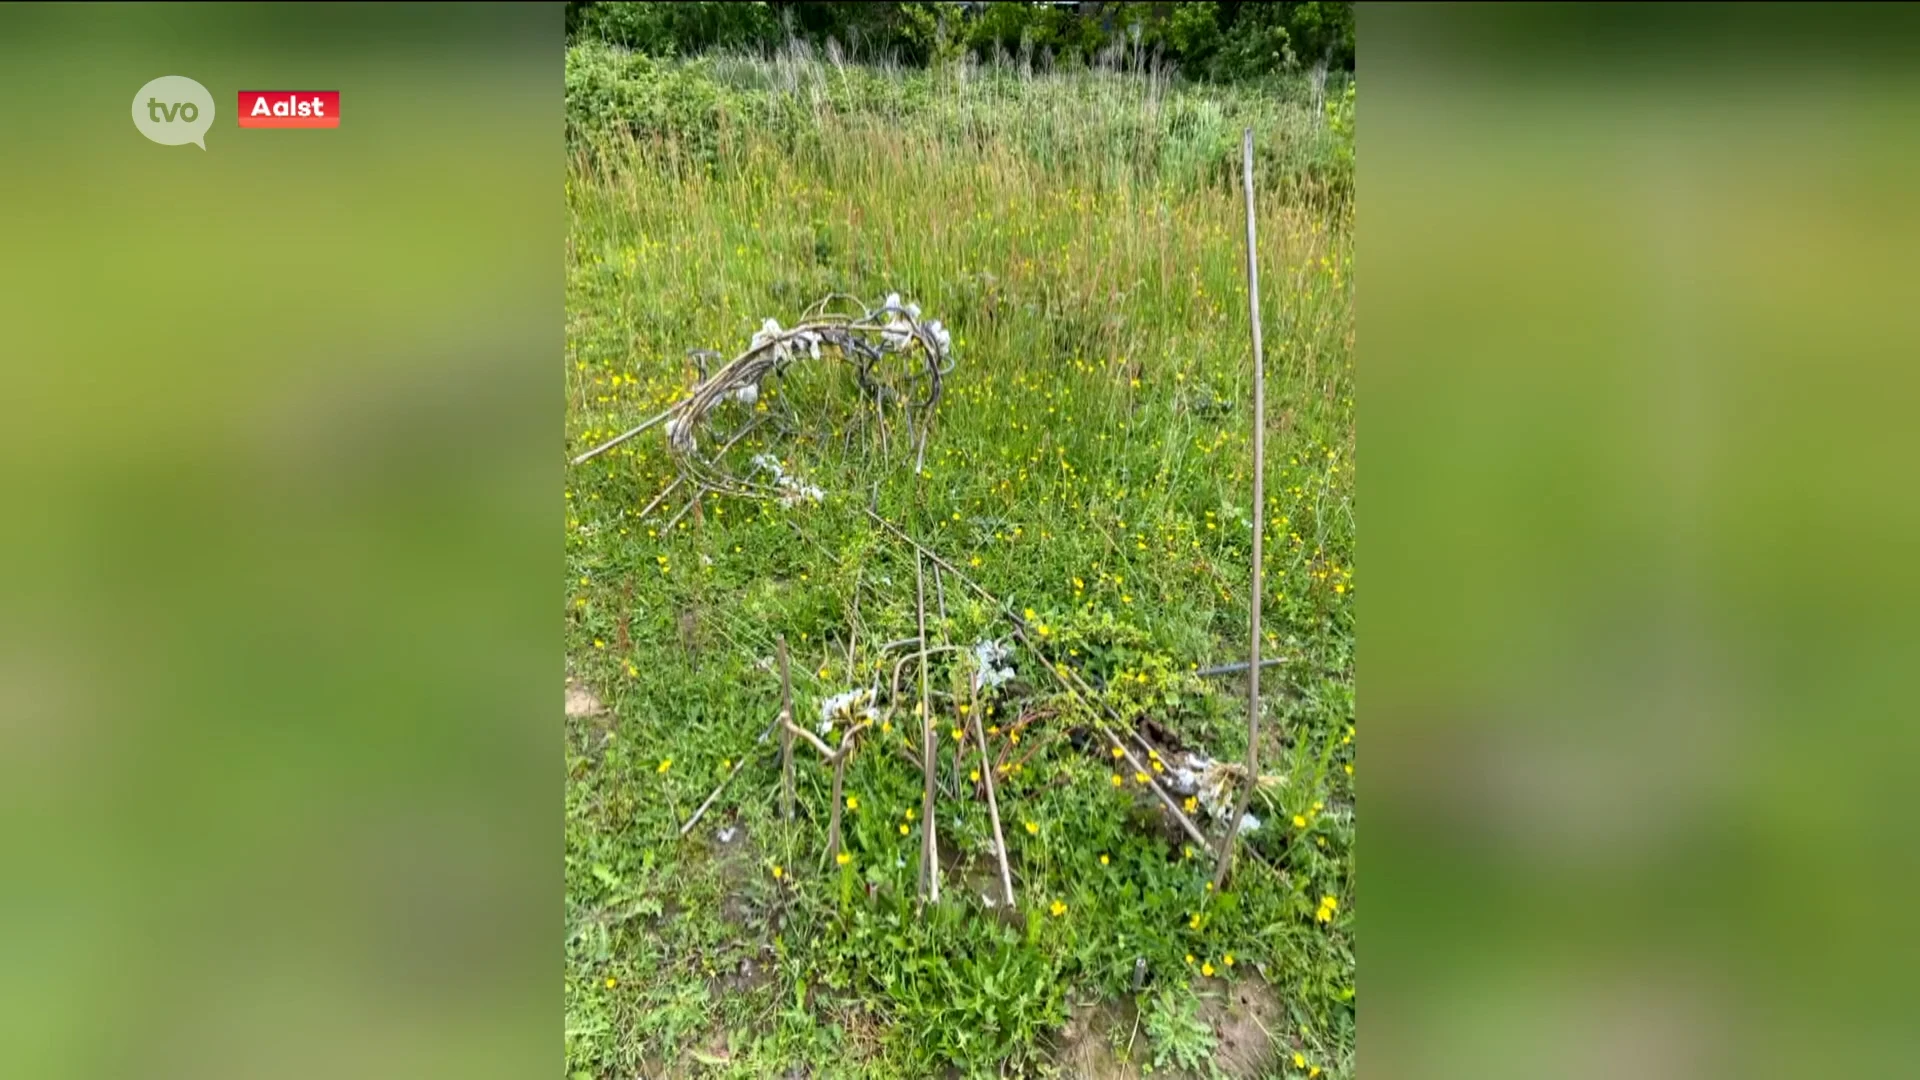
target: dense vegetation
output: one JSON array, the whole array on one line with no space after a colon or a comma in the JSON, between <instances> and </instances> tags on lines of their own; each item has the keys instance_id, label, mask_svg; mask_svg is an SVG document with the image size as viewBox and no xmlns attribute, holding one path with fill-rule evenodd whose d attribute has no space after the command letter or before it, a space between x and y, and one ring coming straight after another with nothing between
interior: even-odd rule
<instances>
[{"instance_id":1,"label":"dense vegetation","mask_svg":"<svg viewBox=\"0 0 1920 1080\"><path fill-rule=\"evenodd\" d=\"M1108 56L1090 68L1039 78L1031 68L1012 63L977 65L967 61L932 69L826 63L797 40L766 58L724 54L683 60L654 57L592 42L570 48L565 81L569 145L598 159L617 160L635 143L676 160L734 173L753 166L742 153L748 144L777 147L785 157L818 157L838 152L823 142L888 129L957 153L997 146L1073 168L1093 180L1179 187L1236 181L1242 129L1254 128L1262 181L1303 199L1344 201L1350 196L1353 172L1354 85L1350 78L1321 96L1306 75L1277 77L1256 87L1185 83L1154 74L1131 50Z\"/></svg>"},{"instance_id":2,"label":"dense vegetation","mask_svg":"<svg viewBox=\"0 0 1920 1080\"><path fill-rule=\"evenodd\" d=\"M842 364L811 360L727 419L780 418L738 446L739 464L763 453L825 493L820 504L677 497L641 516L674 473L662 440L648 435L570 472L565 497L567 674L582 703L566 727L566 1057L571 1076L863 1076L1137 1074L1312 1077L1353 1075L1354 482L1350 92L1315 103L1307 81L1188 85L1114 55L1074 71L961 61L928 69L837 64L799 40L768 54L664 58L588 41L568 52L567 449L572 454L655 413L689 388L691 347L736 353L769 316L786 325L824 293L902 294L951 327L955 362L920 471L881 435ZM796 710L814 720L827 697L885 676L881 644L915 635L914 557L864 516L869 503L1017 607L1127 724L1153 724L1159 741L1232 759L1245 751L1244 685L1199 676L1195 669L1244 655L1251 548L1247 337L1242 202L1232 165L1241 125L1259 132L1263 288L1269 395L1264 614L1269 652L1286 658L1266 679L1266 771L1286 778L1258 801L1252 860L1216 895L1206 859L1156 817L1144 786L1087 737L1095 710L1062 694L1023 647L987 729L1020 909L988 906L994 871L976 753L941 729L939 819L948 883L939 905L914 907L919 791L908 713L856 757L847 775L845 863L826 859L827 771L803 751L798 821L779 818L776 755L756 739L779 706L775 635L790 645ZM1008 637L1005 621L949 578L928 583L928 635L959 645ZM677 827L743 757L747 763L707 818L683 840ZM965 675L946 655L932 671L936 689Z\"/></svg>"},{"instance_id":3,"label":"dense vegetation","mask_svg":"<svg viewBox=\"0 0 1920 1080\"><path fill-rule=\"evenodd\" d=\"M1085 67L1107 49L1128 45L1143 49L1192 78L1231 80L1261 78L1316 64L1351 72L1354 62L1354 22L1351 2L1201 2L989 3L893 2L673 3L569 3L566 23L570 42L597 41L659 56L688 55L713 50L750 51L775 48L794 38L824 49L829 43L857 59L885 59L913 65L949 61L967 52L988 60L996 53L1044 58L1050 64Z\"/></svg>"}]
</instances>

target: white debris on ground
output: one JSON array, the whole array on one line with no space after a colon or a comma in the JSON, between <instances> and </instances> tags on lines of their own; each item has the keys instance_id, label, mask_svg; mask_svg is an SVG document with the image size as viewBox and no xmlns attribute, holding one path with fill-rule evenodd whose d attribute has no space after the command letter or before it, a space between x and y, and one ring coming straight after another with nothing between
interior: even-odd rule
<instances>
[{"instance_id":1,"label":"white debris on ground","mask_svg":"<svg viewBox=\"0 0 1920 1080\"><path fill-rule=\"evenodd\" d=\"M783 492L779 499L782 506L790 509L804 502L819 503L824 500L824 491L819 487L787 473L778 460L770 454L762 453L751 459L755 468L772 474L775 486Z\"/></svg>"},{"instance_id":2,"label":"white debris on ground","mask_svg":"<svg viewBox=\"0 0 1920 1080\"><path fill-rule=\"evenodd\" d=\"M882 338L885 346L896 351L906 348L913 339L913 327L919 320L922 309L915 303L902 303L899 293L889 293L879 311L892 315L882 328ZM944 359L951 352L952 340L950 331L938 320L931 320L921 325L935 343L938 356Z\"/></svg>"},{"instance_id":3,"label":"white debris on ground","mask_svg":"<svg viewBox=\"0 0 1920 1080\"><path fill-rule=\"evenodd\" d=\"M777 364L784 365L792 359L796 349L803 350L814 359L820 358L821 337L817 332L805 331L790 335L782 329L776 319L768 318L763 321L762 329L752 336L749 351L758 350L770 344ZM754 393L757 399L757 386Z\"/></svg>"},{"instance_id":4,"label":"white debris on ground","mask_svg":"<svg viewBox=\"0 0 1920 1080\"><path fill-rule=\"evenodd\" d=\"M830 734L837 723L856 724L863 722L878 722L879 716L874 704L875 695L873 689L858 688L835 695L822 701L820 708L821 721L817 731L823 736Z\"/></svg>"},{"instance_id":5,"label":"white debris on ground","mask_svg":"<svg viewBox=\"0 0 1920 1080\"><path fill-rule=\"evenodd\" d=\"M975 661L973 684L975 690L998 688L1014 676L1011 660L1011 649L1003 643L984 639L974 644L971 651Z\"/></svg>"},{"instance_id":6,"label":"white debris on ground","mask_svg":"<svg viewBox=\"0 0 1920 1080\"><path fill-rule=\"evenodd\" d=\"M1189 752L1183 755L1184 761L1169 762L1168 774L1170 787L1180 795L1194 797L1210 818L1218 822L1230 818L1234 811L1234 790L1244 770L1235 764L1218 762L1204 755ZM1250 832L1261 828L1262 820L1248 812L1239 820L1237 832Z\"/></svg>"}]
</instances>

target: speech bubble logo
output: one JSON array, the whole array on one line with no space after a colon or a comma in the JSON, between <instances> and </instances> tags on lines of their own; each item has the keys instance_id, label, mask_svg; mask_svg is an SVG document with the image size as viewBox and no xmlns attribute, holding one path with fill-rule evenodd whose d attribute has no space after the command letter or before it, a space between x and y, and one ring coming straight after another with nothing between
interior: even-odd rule
<instances>
[{"instance_id":1,"label":"speech bubble logo","mask_svg":"<svg viewBox=\"0 0 1920 1080\"><path fill-rule=\"evenodd\" d=\"M183 76L165 76L152 80L141 87L132 104L132 118L137 129L151 141L164 145L194 144L205 150L204 136L215 120L215 105L212 96L202 84Z\"/></svg>"}]
</instances>

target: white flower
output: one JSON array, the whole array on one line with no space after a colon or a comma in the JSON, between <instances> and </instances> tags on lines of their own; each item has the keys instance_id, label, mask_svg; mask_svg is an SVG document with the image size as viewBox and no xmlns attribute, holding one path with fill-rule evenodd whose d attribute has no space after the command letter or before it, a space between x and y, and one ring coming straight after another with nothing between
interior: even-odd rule
<instances>
[{"instance_id":1,"label":"white flower","mask_svg":"<svg viewBox=\"0 0 1920 1080\"><path fill-rule=\"evenodd\" d=\"M1237 832L1243 833L1255 831L1261 827L1261 820L1249 812L1241 818Z\"/></svg>"},{"instance_id":2,"label":"white flower","mask_svg":"<svg viewBox=\"0 0 1920 1080\"><path fill-rule=\"evenodd\" d=\"M882 306L884 308L899 308L901 305L901 296L897 292L888 294Z\"/></svg>"},{"instance_id":3,"label":"white flower","mask_svg":"<svg viewBox=\"0 0 1920 1080\"><path fill-rule=\"evenodd\" d=\"M909 318L917 321L921 313L921 309L917 303L910 303L905 306L905 311Z\"/></svg>"},{"instance_id":4,"label":"white flower","mask_svg":"<svg viewBox=\"0 0 1920 1080\"><path fill-rule=\"evenodd\" d=\"M734 390L731 395L733 399L743 405L752 406L759 398L759 386L755 383L749 383Z\"/></svg>"}]
</instances>

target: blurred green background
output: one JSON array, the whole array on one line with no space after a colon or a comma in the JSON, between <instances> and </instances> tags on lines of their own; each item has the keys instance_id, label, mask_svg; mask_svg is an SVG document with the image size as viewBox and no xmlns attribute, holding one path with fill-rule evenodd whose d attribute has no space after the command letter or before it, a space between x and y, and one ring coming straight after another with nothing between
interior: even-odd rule
<instances>
[{"instance_id":1,"label":"blurred green background","mask_svg":"<svg viewBox=\"0 0 1920 1080\"><path fill-rule=\"evenodd\" d=\"M1357 669L1368 858L1359 878L1368 915L1358 1060L1370 1075L1472 1077L1910 1075L1919 1034L1905 968L1912 953L1913 835L1915 620L1916 319L1914 253L1920 234L1920 101L1913 8L1830 5L1361 6L1356 21L1366 95L1357 151L1361 487L1368 580Z\"/></svg>"},{"instance_id":2,"label":"blurred green background","mask_svg":"<svg viewBox=\"0 0 1920 1080\"><path fill-rule=\"evenodd\" d=\"M548 594L559 560L561 396L547 374L562 343L562 10L530 7L0 7L0 83L8 104L0 209L0 768L0 1073L28 1076L522 1076L557 1067L560 1037L559 625ZM1362 1063L1383 1076L1905 1075L1917 1040L1906 979L1913 884L1915 581L1914 258L1920 223L1913 9L1886 6L1413 7L1360 5L1358 64L1371 84L1359 156L1361 440L1369 576L1359 668L1369 852ZM128 120L132 92L161 73L195 77L228 109L238 89L341 89L340 130L240 132L223 113L200 149L148 144Z\"/></svg>"},{"instance_id":3,"label":"blurred green background","mask_svg":"<svg viewBox=\"0 0 1920 1080\"><path fill-rule=\"evenodd\" d=\"M562 9L552 6L49 5L0 7L0 77L8 119L0 199L0 846L0 1073L11 1076L526 1076L557 1067L560 1025L559 628L548 592L559 564L561 279ZM205 149L150 144L129 121L133 92L163 73L198 79L221 107ZM240 89L339 89L344 101L339 130L239 130L232 111Z\"/></svg>"}]
</instances>

